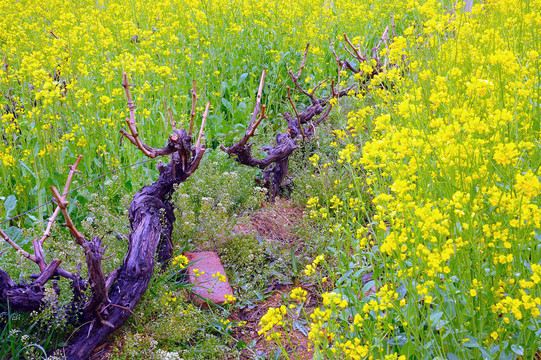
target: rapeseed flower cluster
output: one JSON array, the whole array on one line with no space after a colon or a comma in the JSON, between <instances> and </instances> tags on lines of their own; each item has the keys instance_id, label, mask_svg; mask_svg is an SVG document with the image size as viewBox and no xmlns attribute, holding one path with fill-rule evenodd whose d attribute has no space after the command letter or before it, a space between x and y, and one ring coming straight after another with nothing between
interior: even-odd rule
<instances>
[{"instance_id":1,"label":"rapeseed flower cluster","mask_svg":"<svg viewBox=\"0 0 541 360\"><path fill-rule=\"evenodd\" d=\"M188 258L184 255L181 254L173 258L172 263L172 265L177 265L181 268L179 269L184 269L189 262Z\"/></svg>"},{"instance_id":2,"label":"rapeseed flower cluster","mask_svg":"<svg viewBox=\"0 0 541 360\"><path fill-rule=\"evenodd\" d=\"M226 276L223 274L222 274L218 271L217 273L213 274L212 273L212 277L216 279L221 282L226 282L227 280Z\"/></svg>"},{"instance_id":3,"label":"rapeseed flower cluster","mask_svg":"<svg viewBox=\"0 0 541 360\"><path fill-rule=\"evenodd\" d=\"M302 303L306 301L308 293L307 292L307 291L299 287L297 287L292 290L290 294L291 299L300 303Z\"/></svg>"},{"instance_id":4,"label":"rapeseed flower cluster","mask_svg":"<svg viewBox=\"0 0 541 360\"><path fill-rule=\"evenodd\" d=\"M311 264L307 264L304 270L305 275L308 276L312 276L316 271L318 266L321 262L325 260L325 259L323 255L318 255L313 261Z\"/></svg>"},{"instance_id":5,"label":"rapeseed flower cluster","mask_svg":"<svg viewBox=\"0 0 541 360\"><path fill-rule=\"evenodd\" d=\"M336 75L336 64L328 51L328 41L340 40L344 33L355 34L354 43L371 51L392 14L394 25L389 26L390 39L379 48L386 67L370 79L359 94L342 129L335 129L334 157L327 163L317 154L309 159L316 168L327 193L308 202L311 218L322 223L334 264L328 275L336 289L322 295L322 304L308 316L311 346L318 358L389 359L449 357L453 358L512 357L533 358L539 347L541 296L541 223L539 161L541 157L540 0L476 0L472 9L465 10L466 1L407 0L371 2L312 0L210 1L105 2L56 0L52 2L0 2L1 52L7 65L0 75L1 102L0 195L5 197L17 191L21 203L31 204L42 183L54 180L52 169L63 172L78 154L86 155L90 174L130 162L138 151L130 147L118 149L118 132L128 114L119 81L122 70L130 73L136 105L138 128L149 145L160 146L170 127L164 103L178 116L179 127L189 120L191 79L198 80L200 99L213 102L211 137L228 134L248 117L258 79L253 69L268 68L268 87L282 89L289 69L298 68L305 44L310 41L310 61L301 81L312 89L319 79ZM260 335L277 342L288 308L271 308L261 320ZM304 269L304 275L313 276L326 258L322 254ZM368 61L351 81L363 81L376 65ZM326 170L333 165L346 175L328 182ZM368 269L372 270L372 280L362 280ZM280 91L267 101L282 100ZM340 102L332 99L331 106L340 109ZM175 294L166 294L166 301L172 302ZM346 73L340 73L344 86Z\"/></svg>"},{"instance_id":6,"label":"rapeseed flower cluster","mask_svg":"<svg viewBox=\"0 0 541 360\"><path fill-rule=\"evenodd\" d=\"M275 326L278 327L284 325L284 316L288 313L285 305L280 306L282 307L276 308L270 307L265 315L260 319L259 325L261 328L258 332L259 335L264 335L267 341L272 339L276 340L280 337L280 333L276 331Z\"/></svg>"}]
</instances>

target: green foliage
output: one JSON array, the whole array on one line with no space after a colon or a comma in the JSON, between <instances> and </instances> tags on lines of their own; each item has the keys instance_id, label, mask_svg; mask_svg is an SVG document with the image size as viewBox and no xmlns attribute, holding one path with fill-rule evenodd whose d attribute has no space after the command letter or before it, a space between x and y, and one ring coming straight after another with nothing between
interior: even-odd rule
<instances>
[{"instance_id":1,"label":"green foliage","mask_svg":"<svg viewBox=\"0 0 541 360\"><path fill-rule=\"evenodd\" d=\"M176 268L171 267L164 273L157 272L154 277L149 288L134 310L134 314L116 337L116 344L110 356L111 360L144 358L157 359L208 359L214 356L223 356L235 354L236 350L231 347L231 339L227 329L216 325L221 323L230 314L226 309L216 310L203 310L190 303L188 299L188 293L189 287L183 283Z\"/></svg>"},{"instance_id":2,"label":"green foliage","mask_svg":"<svg viewBox=\"0 0 541 360\"><path fill-rule=\"evenodd\" d=\"M174 195L174 202L178 210L176 214L177 220L173 236L181 242L186 241L194 245L217 242L224 236L230 233L236 223L236 217L241 213L258 208L264 199L264 189L254 187L256 170L246 167L240 167L224 153L217 152L204 159L196 173L186 182L179 185Z\"/></svg>"},{"instance_id":3,"label":"green foliage","mask_svg":"<svg viewBox=\"0 0 541 360\"><path fill-rule=\"evenodd\" d=\"M62 320L55 320L51 317L44 316L39 319L32 314L28 314L12 312L9 307L0 309L0 359L47 359L47 347L58 344L58 341L68 335L66 334L71 328ZM52 303L48 308L58 310ZM49 291L49 298L55 298Z\"/></svg>"}]
</instances>

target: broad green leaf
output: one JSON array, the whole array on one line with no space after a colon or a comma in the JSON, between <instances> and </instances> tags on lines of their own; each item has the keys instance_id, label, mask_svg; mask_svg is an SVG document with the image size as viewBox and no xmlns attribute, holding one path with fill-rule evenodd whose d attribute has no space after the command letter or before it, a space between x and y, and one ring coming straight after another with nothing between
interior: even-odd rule
<instances>
[{"instance_id":1,"label":"broad green leaf","mask_svg":"<svg viewBox=\"0 0 541 360\"><path fill-rule=\"evenodd\" d=\"M367 291L368 291L375 285L375 281L374 280L370 280L372 281L369 281L363 286L362 291L363 295L367 293Z\"/></svg>"},{"instance_id":2,"label":"broad green leaf","mask_svg":"<svg viewBox=\"0 0 541 360\"><path fill-rule=\"evenodd\" d=\"M222 98L222 103L225 108L230 112L232 113L233 111L231 103L226 99L224 98Z\"/></svg>"},{"instance_id":3,"label":"broad green leaf","mask_svg":"<svg viewBox=\"0 0 541 360\"><path fill-rule=\"evenodd\" d=\"M524 350L522 346L513 344L512 346L511 344L511 350L516 354L522 356L524 355Z\"/></svg>"},{"instance_id":4,"label":"broad green leaf","mask_svg":"<svg viewBox=\"0 0 541 360\"><path fill-rule=\"evenodd\" d=\"M8 235L9 236L11 240L20 245L24 244L23 243L23 234L22 230L17 227L13 226L5 230L6 235Z\"/></svg>"},{"instance_id":5,"label":"broad green leaf","mask_svg":"<svg viewBox=\"0 0 541 360\"><path fill-rule=\"evenodd\" d=\"M17 200L15 196L16 195L12 195L8 196L4 203L4 208L6 212L5 220L6 219L11 218L11 217L16 214L14 212L16 208Z\"/></svg>"},{"instance_id":6,"label":"broad green leaf","mask_svg":"<svg viewBox=\"0 0 541 360\"><path fill-rule=\"evenodd\" d=\"M430 319L432 323L436 323L440 320L443 315L443 312L441 311L437 311L439 312L434 312L430 314Z\"/></svg>"},{"instance_id":7,"label":"broad green leaf","mask_svg":"<svg viewBox=\"0 0 541 360\"><path fill-rule=\"evenodd\" d=\"M243 83L248 76L250 74L246 73L244 73L239 77L238 84L239 86Z\"/></svg>"}]
</instances>

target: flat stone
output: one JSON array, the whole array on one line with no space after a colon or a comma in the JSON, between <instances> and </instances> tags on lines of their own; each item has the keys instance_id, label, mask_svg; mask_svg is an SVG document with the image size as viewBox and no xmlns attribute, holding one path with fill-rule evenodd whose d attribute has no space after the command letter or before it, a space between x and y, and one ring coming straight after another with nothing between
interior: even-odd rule
<instances>
[{"instance_id":1,"label":"flat stone","mask_svg":"<svg viewBox=\"0 0 541 360\"><path fill-rule=\"evenodd\" d=\"M193 285L191 292L191 300L196 304L203 307L207 307L207 301L220 305L227 301L226 295L233 296L231 287L227 279L225 270L218 256L215 252L187 252L183 254L188 258L190 264L187 268L187 274L189 283ZM220 273L225 281L220 281L218 273Z\"/></svg>"}]
</instances>

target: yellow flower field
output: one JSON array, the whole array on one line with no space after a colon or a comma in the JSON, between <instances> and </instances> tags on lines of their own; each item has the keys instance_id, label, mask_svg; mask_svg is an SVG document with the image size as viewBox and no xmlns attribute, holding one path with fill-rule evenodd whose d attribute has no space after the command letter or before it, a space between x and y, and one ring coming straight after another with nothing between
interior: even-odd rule
<instances>
[{"instance_id":1,"label":"yellow flower field","mask_svg":"<svg viewBox=\"0 0 541 360\"><path fill-rule=\"evenodd\" d=\"M139 129L148 143L159 147L169 129L167 107L171 107L177 123L183 124L189 117L191 83L196 79L200 97L198 111L208 99L213 106L206 134L208 139L233 140L224 136L244 125L253 105L254 91L262 69L268 69L266 99L271 116L277 116L270 104L284 94L287 67L297 67L306 43L311 43L306 83L314 83L334 71L336 65L328 50L328 38L341 38L344 31L364 42L374 41L389 19L380 17L381 11L397 11L405 4L401 1L378 5L315 0L297 2L285 1L161 1L155 2L77 1L66 0L49 2L9 1L0 3L0 60L4 66L0 78L3 140L0 144L0 196L17 194L19 199L30 205L45 186L62 181L67 166L78 154L83 154L86 175L95 175L135 161L139 156L135 150L119 146L119 131L128 113L120 83L122 71L126 71L133 83Z\"/></svg>"},{"instance_id":2,"label":"yellow flower field","mask_svg":"<svg viewBox=\"0 0 541 360\"><path fill-rule=\"evenodd\" d=\"M536 358L539 354L541 327L541 221L539 168L541 163L540 122L540 50L541 1L496 1L474 5L471 13L460 11L460 2L453 12L431 0L419 7L419 17L391 44L390 57L401 72L389 72L380 79L394 85L390 91L375 88L366 97L363 106L349 114L345 144L338 153L338 161L349 174L347 182L336 186L333 197L310 200L312 216L327 224L334 243L342 245L337 251L342 275L361 269L364 256L375 269L377 293L362 298L368 288L352 276L335 289L349 304L345 308L331 304L312 317L311 338L320 357L392 359L400 358L479 359ZM359 207L356 203L366 190L372 195L370 201ZM312 159L325 179L325 164L316 157Z\"/></svg>"}]
</instances>

